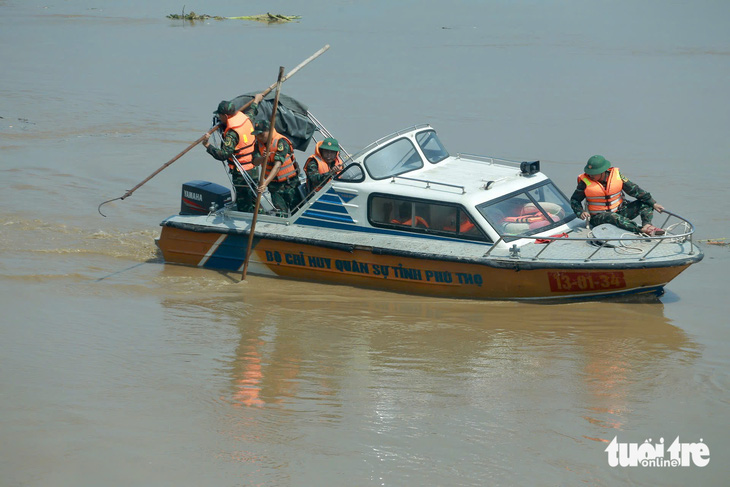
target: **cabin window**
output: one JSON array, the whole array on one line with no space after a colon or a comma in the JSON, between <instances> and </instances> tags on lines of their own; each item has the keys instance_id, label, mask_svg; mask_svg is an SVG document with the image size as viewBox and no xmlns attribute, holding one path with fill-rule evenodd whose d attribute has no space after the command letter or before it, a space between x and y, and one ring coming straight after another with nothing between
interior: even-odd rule
<instances>
[{"instance_id":1,"label":"cabin window","mask_svg":"<svg viewBox=\"0 0 730 487\"><path fill-rule=\"evenodd\" d=\"M465 209L455 204L449 204L399 197L374 195L370 197L369 208L369 221L373 226L390 228L408 231L474 240L485 241L489 240Z\"/></svg>"},{"instance_id":2,"label":"cabin window","mask_svg":"<svg viewBox=\"0 0 730 487\"><path fill-rule=\"evenodd\" d=\"M449 154L442 144L435 131L430 130L428 131L421 132L416 135L416 140L423 153L429 162L435 164L447 158Z\"/></svg>"},{"instance_id":3,"label":"cabin window","mask_svg":"<svg viewBox=\"0 0 730 487\"><path fill-rule=\"evenodd\" d=\"M367 171L373 179L382 179L394 176L418 169L422 168L424 164L420 155L409 139L401 138L372 153L365 158L364 163Z\"/></svg>"},{"instance_id":4,"label":"cabin window","mask_svg":"<svg viewBox=\"0 0 730 487\"><path fill-rule=\"evenodd\" d=\"M359 164L355 163L346 166L343 171L342 171L334 178L336 181L340 181L354 183L358 183L364 181L365 177L364 172L362 168Z\"/></svg>"},{"instance_id":5,"label":"cabin window","mask_svg":"<svg viewBox=\"0 0 730 487\"><path fill-rule=\"evenodd\" d=\"M527 236L559 226L575 218L574 214L566 197L550 182L546 183L532 187L519 192L508 195L493 202L488 202L478 206L478 210L499 234L504 236L515 235L522 235Z\"/></svg>"},{"instance_id":6,"label":"cabin window","mask_svg":"<svg viewBox=\"0 0 730 487\"><path fill-rule=\"evenodd\" d=\"M567 199L552 183L539 186L527 192L529 196L552 215L558 215L561 217L575 215Z\"/></svg>"}]
</instances>

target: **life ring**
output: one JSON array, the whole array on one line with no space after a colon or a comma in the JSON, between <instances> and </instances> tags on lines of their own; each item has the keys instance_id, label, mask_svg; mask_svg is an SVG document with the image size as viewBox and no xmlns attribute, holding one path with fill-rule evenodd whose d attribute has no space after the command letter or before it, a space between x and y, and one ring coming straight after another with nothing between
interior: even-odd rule
<instances>
[{"instance_id":1,"label":"life ring","mask_svg":"<svg viewBox=\"0 0 730 487\"><path fill-rule=\"evenodd\" d=\"M545 218L544 214L532 203L528 203L523 206L518 216L504 217L503 222L505 231L515 234L521 233L525 231L538 229L559 221L564 217L565 212L561 206L554 203L544 202L540 202L540 206L548 213L549 220Z\"/></svg>"},{"instance_id":2,"label":"life ring","mask_svg":"<svg viewBox=\"0 0 730 487\"><path fill-rule=\"evenodd\" d=\"M565 217L565 211L559 204L547 202L540 202L540 207L548 213L549 215L558 217L556 218L558 219L552 218L554 221L558 221ZM523 206L522 212L523 216L525 214L539 213L539 211L534 204L528 203Z\"/></svg>"}]
</instances>

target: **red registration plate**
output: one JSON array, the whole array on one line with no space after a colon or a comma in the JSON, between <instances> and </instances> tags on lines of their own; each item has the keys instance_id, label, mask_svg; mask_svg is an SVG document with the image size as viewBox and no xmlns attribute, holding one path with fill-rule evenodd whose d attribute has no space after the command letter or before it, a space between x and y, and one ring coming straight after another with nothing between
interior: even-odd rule
<instances>
[{"instance_id":1,"label":"red registration plate","mask_svg":"<svg viewBox=\"0 0 730 487\"><path fill-rule=\"evenodd\" d=\"M603 272L599 271L589 272L562 272L548 272L548 276L551 292L558 292L585 291L626 288L626 284L623 271L609 271Z\"/></svg>"}]
</instances>

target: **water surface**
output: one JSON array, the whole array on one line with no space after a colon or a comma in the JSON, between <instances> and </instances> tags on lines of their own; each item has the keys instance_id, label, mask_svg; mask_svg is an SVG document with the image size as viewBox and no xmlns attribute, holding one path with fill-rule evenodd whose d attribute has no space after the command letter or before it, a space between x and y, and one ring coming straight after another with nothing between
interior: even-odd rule
<instances>
[{"instance_id":1,"label":"water surface","mask_svg":"<svg viewBox=\"0 0 730 487\"><path fill-rule=\"evenodd\" d=\"M706 259L681 275L658 301L545 305L437 299L257 277L240 284L236 275L162 264L154 243L160 220L178 211L181 183L197 178L227 184L224 170L198 147L122 202L105 205L106 219L95 211L99 202L122 195L207 130L218 101L273 84L281 64L289 70L327 43L331 50L286 82L284 92L303 100L351 153L389 133L420 122L433 125L450 151L542 162L544 171L569 195L588 156L602 153L670 209L694 221L699 239L730 237L722 197L729 141L730 5L724 2L428 2L273 2L264 10L303 17L299 23L271 26L239 21L185 23L164 18L182 7L178 2L0 1L0 203L4 211L0 219L0 484L13 486L146 485L725 485L730 441L726 277L730 269L729 248L705 246ZM705 441L712 454L705 468L610 468L604 450L614 436L628 443L653 439ZM225 16L264 13L236 1L185 8Z\"/></svg>"}]
</instances>

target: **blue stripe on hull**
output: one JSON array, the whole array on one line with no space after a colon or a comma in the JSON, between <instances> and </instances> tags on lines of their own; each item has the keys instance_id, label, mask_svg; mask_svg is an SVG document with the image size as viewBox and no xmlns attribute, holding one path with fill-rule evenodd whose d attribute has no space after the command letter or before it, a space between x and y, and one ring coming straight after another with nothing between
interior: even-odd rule
<instances>
[{"instance_id":1,"label":"blue stripe on hull","mask_svg":"<svg viewBox=\"0 0 730 487\"><path fill-rule=\"evenodd\" d=\"M523 298L520 300L548 300L552 301L559 300L570 300L579 301L602 300L645 295L647 297L658 297L664 295L664 285L654 286L610 293L607 292L593 295L575 295L557 296L530 298Z\"/></svg>"},{"instance_id":2,"label":"blue stripe on hull","mask_svg":"<svg viewBox=\"0 0 730 487\"><path fill-rule=\"evenodd\" d=\"M309 209L301 216L306 217L318 218L331 221L347 223L354 224L354 222L350 216L346 214L346 212L344 216L335 215L318 211L314 211L311 209ZM301 217L297 222L297 223L301 222Z\"/></svg>"},{"instance_id":3,"label":"blue stripe on hull","mask_svg":"<svg viewBox=\"0 0 730 487\"><path fill-rule=\"evenodd\" d=\"M332 202L326 202L321 199L315 203L311 207L311 209L340 213L344 214L348 214L346 208L339 202L336 203Z\"/></svg>"},{"instance_id":4,"label":"blue stripe on hull","mask_svg":"<svg viewBox=\"0 0 730 487\"><path fill-rule=\"evenodd\" d=\"M215 269L237 271L241 266L245 258L248 239L248 235L237 235L229 234L205 263L202 267Z\"/></svg>"},{"instance_id":5,"label":"blue stripe on hull","mask_svg":"<svg viewBox=\"0 0 730 487\"><path fill-rule=\"evenodd\" d=\"M319 201L321 201L333 203L342 204L342 200L341 200L339 195L330 188L330 189L319 198Z\"/></svg>"}]
</instances>

